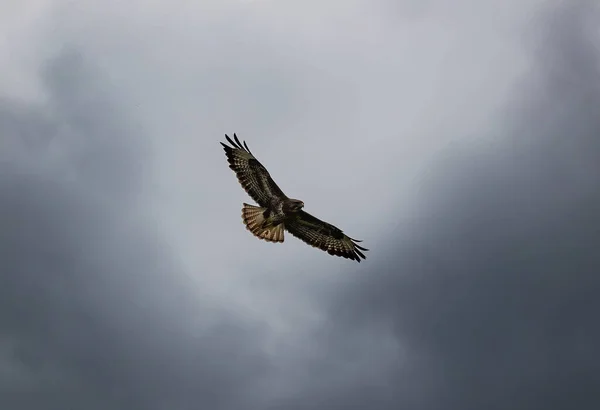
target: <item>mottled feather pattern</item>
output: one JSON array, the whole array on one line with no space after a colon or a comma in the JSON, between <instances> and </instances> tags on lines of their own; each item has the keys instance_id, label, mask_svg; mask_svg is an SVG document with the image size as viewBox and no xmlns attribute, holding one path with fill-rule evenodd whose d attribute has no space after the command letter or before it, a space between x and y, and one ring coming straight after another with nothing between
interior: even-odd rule
<instances>
[{"instance_id":1,"label":"mottled feather pattern","mask_svg":"<svg viewBox=\"0 0 600 410\"><path fill-rule=\"evenodd\" d=\"M264 166L252 154L245 141L241 143L235 133L232 140L229 136L224 135L231 146L221 143L225 151L230 168L234 171L241 185L246 191L261 207L245 204L242 210L242 218L246 228L256 237L271 242L284 242L284 229L307 244L327 252L327 253L359 262L366 257L363 252L369 250L356 244L362 241L351 238L344 234L342 230L309 214L302 210L286 211L283 222L274 226L269 224L274 222L270 219L265 222L265 216L272 212L281 212L281 203L287 204L301 201L289 199L276 184Z\"/></svg>"},{"instance_id":2,"label":"mottled feather pattern","mask_svg":"<svg viewBox=\"0 0 600 410\"><path fill-rule=\"evenodd\" d=\"M253 156L245 142L241 144L236 134L234 134L234 141L228 135L224 135L231 146L221 143L225 151L230 168L235 172L239 182L249 195L253 199L260 205L264 207L268 207L273 197L287 198L285 195L273 180L264 166Z\"/></svg>"},{"instance_id":3,"label":"mottled feather pattern","mask_svg":"<svg viewBox=\"0 0 600 410\"><path fill-rule=\"evenodd\" d=\"M282 243L284 240L284 228L283 224L267 227L262 227L262 224L265 219L263 214L266 208L258 207L244 203L242 210L242 218L247 230L251 232L255 236L268 242Z\"/></svg>"},{"instance_id":4,"label":"mottled feather pattern","mask_svg":"<svg viewBox=\"0 0 600 410\"><path fill-rule=\"evenodd\" d=\"M367 257L360 251L367 251L369 250L356 244L361 241L349 237L342 232L339 228L320 220L304 211L299 211L295 217L286 222L285 229L293 235L310 245L334 255L354 260L359 262Z\"/></svg>"}]
</instances>

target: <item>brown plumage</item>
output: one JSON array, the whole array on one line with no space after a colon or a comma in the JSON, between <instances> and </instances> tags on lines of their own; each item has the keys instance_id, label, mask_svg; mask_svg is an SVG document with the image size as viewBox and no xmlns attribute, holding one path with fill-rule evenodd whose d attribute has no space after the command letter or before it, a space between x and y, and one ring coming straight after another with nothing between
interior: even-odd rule
<instances>
[{"instance_id":1,"label":"brown plumage","mask_svg":"<svg viewBox=\"0 0 600 410\"><path fill-rule=\"evenodd\" d=\"M244 203L244 207L242 209L242 218L247 230L248 230L256 236L269 242L284 242L283 223L272 227L263 227L263 223L265 220L264 216L263 216L265 209L260 207L255 206Z\"/></svg>"},{"instance_id":2,"label":"brown plumage","mask_svg":"<svg viewBox=\"0 0 600 410\"><path fill-rule=\"evenodd\" d=\"M250 151L245 141L241 143L235 133L233 140L225 135L231 146L221 143L225 151L229 166L235 173L240 183L250 196L259 206L250 205L245 203L242 209L242 218L247 230L260 239L270 242L282 243L284 239L284 229L311 246L316 247L331 254L359 262L366 257L362 251L369 250L356 244L361 240L353 239L344 234L342 230L309 214L302 210L304 203L300 200L288 198L272 179L269 173Z\"/></svg>"}]
</instances>

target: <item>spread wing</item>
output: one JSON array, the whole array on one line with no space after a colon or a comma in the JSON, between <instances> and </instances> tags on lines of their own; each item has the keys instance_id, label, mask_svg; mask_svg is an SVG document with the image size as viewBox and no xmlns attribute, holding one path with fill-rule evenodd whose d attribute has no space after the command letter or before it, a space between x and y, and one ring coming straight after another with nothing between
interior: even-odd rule
<instances>
[{"instance_id":1,"label":"spread wing","mask_svg":"<svg viewBox=\"0 0 600 410\"><path fill-rule=\"evenodd\" d=\"M340 229L309 214L304 211L299 211L294 218L287 220L284 225L285 229L295 236L311 246L319 248L331 254L360 262L361 258L366 259L365 255L360 251L368 251L368 249L361 247L355 243L361 241L353 239L344 234Z\"/></svg>"},{"instance_id":2,"label":"spread wing","mask_svg":"<svg viewBox=\"0 0 600 410\"><path fill-rule=\"evenodd\" d=\"M287 198L286 196L273 180L264 166L253 156L245 142L242 145L234 132L234 141L226 135L225 136L231 147L221 142L221 144L224 148L230 167L235 173L240 183L253 200L263 207L269 207L273 198Z\"/></svg>"}]
</instances>

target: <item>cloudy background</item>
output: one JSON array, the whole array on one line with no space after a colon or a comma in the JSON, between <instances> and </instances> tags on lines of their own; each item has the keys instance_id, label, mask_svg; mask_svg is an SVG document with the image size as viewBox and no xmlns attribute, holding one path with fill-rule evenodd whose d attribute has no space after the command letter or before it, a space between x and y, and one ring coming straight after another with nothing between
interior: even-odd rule
<instances>
[{"instance_id":1,"label":"cloudy background","mask_svg":"<svg viewBox=\"0 0 600 410\"><path fill-rule=\"evenodd\" d=\"M0 12L0 408L7 409L592 409L599 408L600 216L600 9L591 1L399 1L377 0L328 1L240 0L93 2L35 0L3 2ZM285 245L266 244L246 233L240 219L241 203L249 200L228 168L219 141L234 131L245 140L288 194L306 201L306 210L341 227L372 250L361 265L317 251L288 236Z\"/></svg>"}]
</instances>

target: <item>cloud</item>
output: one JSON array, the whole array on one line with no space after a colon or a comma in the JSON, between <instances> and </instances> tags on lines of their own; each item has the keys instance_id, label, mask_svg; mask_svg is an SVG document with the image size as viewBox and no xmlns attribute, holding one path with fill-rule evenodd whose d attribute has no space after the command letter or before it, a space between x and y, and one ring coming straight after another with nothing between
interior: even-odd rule
<instances>
[{"instance_id":1,"label":"cloud","mask_svg":"<svg viewBox=\"0 0 600 410\"><path fill-rule=\"evenodd\" d=\"M307 374L320 374L320 378L304 380L308 387L291 400L282 403L281 408L416 408L421 409L474 408L567 408L575 404L581 408L594 408L598 405L596 394L598 359L595 353L600 337L597 322L600 257L595 250L599 242L600 167L595 159L600 153L600 122L593 110L600 102L598 51L589 35L598 16L596 6L573 8L565 5L538 18L545 30L536 39L537 64L520 85L492 134L509 136L477 147L466 145L442 155L436 172L429 176L412 221L399 227L381 260L371 260L371 269L350 280L351 285L331 289L328 320L315 332L313 344L320 353L308 366Z\"/></svg>"},{"instance_id":2,"label":"cloud","mask_svg":"<svg viewBox=\"0 0 600 410\"><path fill-rule=\"evenodd\" d=\"M558 7L533 20L526 39L521 29L539 2L505 2L497 9L466 0L450 10L441 2L353 2L345 7L321 7L321 3L233 2L115 4L76 6L55 3L48 19L25 13L35 25L36 48L46 52L10 65L11 75L23 78L38 70L39 93L12 86L0 104L0 264L0 408L203 408L220 409L395 408L436 409L461 408L592 408L599 333L594 329L597 300L598 187L598 70L594 34L597 9L589 3ZM300 197L319 215L362 237L373 252L358 268L291 241L276 249L245 235L237 213L244 194L227 168L217 140L225 132L239 132L291 195ZM530 68L516 88L508 85Z\"/></svg>"},{"instance_id":3,"label":"cloud","mask_svg":"<svg viewBox=\"0 0 600 410\"><path fill-rule=\"evenodd\" d=\"M67 408L77 404L89 408L190 408L198 401L211 408L236 407L237 400L253 395L250 388L269 365L261 350L261 324L232 316L216 303L210 303L184 274L167 245L148 221L135 213L144 180L136 161L144 161L143 136L135 133L125 119L119 116L109 88L76 50L68 50L50 65L45 74L51 100L44 110L16 108L5 102L0 113L1 128L14 150L3 154L0 212L2 253L0 283L2 304L0 341L1 393L3 408ZM51 161L53 151L59 160Z\"/></svg>"}]
</instances>

